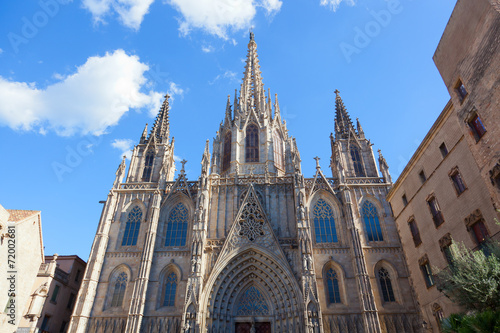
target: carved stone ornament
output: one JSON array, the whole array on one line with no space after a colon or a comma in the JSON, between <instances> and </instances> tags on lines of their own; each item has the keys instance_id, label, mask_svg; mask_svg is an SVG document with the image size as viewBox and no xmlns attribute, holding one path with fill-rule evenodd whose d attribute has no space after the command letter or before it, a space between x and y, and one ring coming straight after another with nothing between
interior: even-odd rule
<instances>
[{"instance_id":1,"label":"carved stone ornament","mask_svg":"<svg viewBox=\"0 0 500 333\"><path fill-rule=\"evenodd\" d=\"M425 255L421 257L418 261L420 266L424 265L429 262L429 259L427 254L425 254Z\"/></svg>"},{"instance_id":2,"label":"carved stone ornament","mask_svg":"<svg viewBox=\"0 0 500 333\"><path fill-rule=\"evenodd\" d=\"M465 224L467 228L469 228L478 221L483 219L480 209L477 209L466 218L465 219Z\"/></svg>"},{"instance_id":3,"label":"carved stone ornament","mask_svg":"<svg viewBox=\"0 0 500 333\"><path fill-rule=\"evenodd\" d=\"M440 247L443 248L447 247L447 246L451 245L452 241L451 235L450 233L446 233L439 241Z\"/></svg>"}]
</instances>

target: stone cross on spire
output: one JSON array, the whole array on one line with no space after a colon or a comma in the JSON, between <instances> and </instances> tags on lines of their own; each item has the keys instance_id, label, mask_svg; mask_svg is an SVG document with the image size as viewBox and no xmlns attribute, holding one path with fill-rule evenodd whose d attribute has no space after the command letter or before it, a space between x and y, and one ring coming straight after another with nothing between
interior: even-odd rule
<instances>
[{"instance_id":1,"label":"stone cross on spire","mask_svg":"<svg viewBox=\"0 0 500 333\"><path fill-rule=\"evenodd\" d=\"M180 162L182 165L182 167L180 172L183 174L185 173L185 165L187 162L188 161L184 159Z\"/></svg>"}]
</instances>

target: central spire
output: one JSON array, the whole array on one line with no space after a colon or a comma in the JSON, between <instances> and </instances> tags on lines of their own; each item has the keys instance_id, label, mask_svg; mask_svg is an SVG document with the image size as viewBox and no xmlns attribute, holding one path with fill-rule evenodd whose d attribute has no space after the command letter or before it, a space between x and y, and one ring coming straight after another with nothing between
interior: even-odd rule
<instances>
[{"instance_id":1,"label":"central spire","mask_svg":"<svg viewBox=\"0 0 500 333\"><path fill-rule=\"evenodd\" d=\"M340 96L340 92L337 90L335 90L336 97L335 102L335 108L336 112L335 121L335 128L336 136L340 136L340 138L345 138L349 137L351 130L354 135L357 135L354 129L352 121Z\"/></svg>"},{"instance_id":2,"label":"central spire","mask_svg":"<svg viewBox=\"0 0 500 333\"><path fill-rule=\"evenodd\" d=\"M170 96L166 93L165 99L161 107L154 124L148 139L157 139L159 143L164 139L168 142L169 132L169 100Z\"/></svg>"},{"instance_id":3,"label":"central spire","mask_svg":"<svg viewBox=\"0 0 500 333\"><path fill-rule=\"evenodd\" d=\"M248 49L243 80L240 91L240 105L244 112L248 112L253 108L264 113L265 100L265 96L258 57L257 52L257 45L254 38L254 33L250 31L250 40L248 44Z\"/></svg>"}]
</instances>

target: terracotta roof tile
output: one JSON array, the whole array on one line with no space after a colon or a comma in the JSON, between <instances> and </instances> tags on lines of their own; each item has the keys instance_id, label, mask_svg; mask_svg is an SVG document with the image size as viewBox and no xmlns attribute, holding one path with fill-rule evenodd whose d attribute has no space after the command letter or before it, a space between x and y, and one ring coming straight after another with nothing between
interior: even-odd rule
<instances>
[{"instance_id":1,"label":"terracotta roof tile","mask_svg":"<svg viewBox=\"0 0 500 333\"><path fill-rule=\"evenodd\" d=\"M8 221L15 222L23 220L33 215L40 213L42 211L32 210L17 210L7 209L7 210L10 214Z\"/></svg>"}]
</instances>

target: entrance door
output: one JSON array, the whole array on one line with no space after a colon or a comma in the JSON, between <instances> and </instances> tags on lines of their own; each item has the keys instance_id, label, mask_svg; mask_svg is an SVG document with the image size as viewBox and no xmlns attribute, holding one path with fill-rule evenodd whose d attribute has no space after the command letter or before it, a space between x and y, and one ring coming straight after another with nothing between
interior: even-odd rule
<instances>
[{"instance_id":1,"label":"entrance door","mask_svg":"<svg viewBox=\"0 0 500 333\"><path fill-rule=\"evenodd\" d=\"M256 322L254 323L255 333L271 333L271 327L270 322ZM237 324L236 322L235 332L238 333L254 333L251 331L252 325L253 324L246 322L238 322Z\"/></svg>"}]
</instances>

